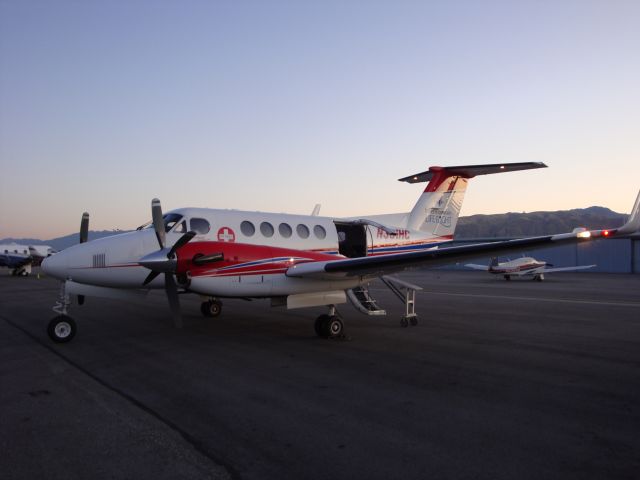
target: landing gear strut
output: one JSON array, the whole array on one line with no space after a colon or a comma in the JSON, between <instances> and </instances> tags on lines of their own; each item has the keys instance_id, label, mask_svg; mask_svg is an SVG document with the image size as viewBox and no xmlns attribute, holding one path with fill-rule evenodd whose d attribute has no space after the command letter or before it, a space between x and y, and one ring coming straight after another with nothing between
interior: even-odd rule
<instances>
[{"instance_id":1,"label":"landing gear strut","mask_svg":"<svg viewBox=\"0 0 640 480\"><path fill-rule=\"evenodd\" d=\"M221 313L223 304L220 300L213 298L210 299L201 303L201 313L206 317L218 317Z\"/></svg>"},{"instance_id":2,"label":"landing gear strut","mask_svg":"<svg viewBox=\"0 0 640 480\"><path fill-rule=\"evenodd\" d=\"M331 305L329 308L329 314L320 315L316 320L314 326L317 335L323 338L339 338L344 336L344 325L337 313L335 306Z\"/></svg>"}]
</instances>

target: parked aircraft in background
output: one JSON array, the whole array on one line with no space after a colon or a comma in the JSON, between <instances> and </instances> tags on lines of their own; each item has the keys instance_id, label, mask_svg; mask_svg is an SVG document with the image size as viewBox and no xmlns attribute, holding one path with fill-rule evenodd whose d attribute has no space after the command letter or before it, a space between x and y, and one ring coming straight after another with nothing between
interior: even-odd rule
<instances>
[{"instance_id":1,"label":"parked aircraft in background","mask_svg":"<svg viewBox=\"0 0 640 480\"><path fill-rule=\"evenodd\" d=\"M159 199L152 200L152 222L135 231L87 242L89 216L85 213L81 222L80 243L46 259L42 264L44 272L61 280L59 298L54 310L58 314L49 324L48 333L55 342L67 342L73 338L78 327L68 313L71 295L77 295L81 305L85 296L99 296L120 299L147 293L149 289L165 289L176 327L182 326L178 292L202 295L201 312L207 316L219 316L222 306L220 298L270 298L273 306L299 307L328 306L328 312L315 320L317 335L327 338L343 335L343 324L334 306L349 300L362 312L377 316L384 313L369 294L367 284L378 277L403 300L406 309L401 325L416 324L415 293L418 287L386 275L419 266L436 266L494 254L527 250L560 244L587 241L607 235L628 235L640 228L639 195L628 223L619 229L575 232L476 245L450 246L468 181L474 176L546 167L542 162L446 167L432 167L427 171L400 179L408 183L429 182L411 211L407 213L344 218L193 208L175 209L163 215Z\"/></svg>"},{"instance_id":2,"label":"parked aircraft in background","mask_svg":"<svg viewBox=\"0 0 640 480\"><path fill-rule=\"evenodd\" d=\"M477 270L487 271L492 274L504 275L505 280L510 280L512 276L532 276L533 280L541 281L544 280L544 274L548 273L564 271L573 271L589 269L597 265L574 266L568 267L553 267L553 265L544 261L539 261L531 257L524 257L504 262L498 262L498 257L493 257L490 266L475 264L467 264L464 266Z\"/></svg>"},{"instance_id":3,"label":"parked aircraft in background","mask_svg":"<svg viewBox=\"0 0 640 480\"><path fill-rule=\"evenodd\" d=\"M44 258L56 252L49 245L25 245L13 243L11 244L0 244L0 265L11 269L11 275L18 276L25 276L30 274L32 264L38 263Z\"/></svg>"}]
</instances>

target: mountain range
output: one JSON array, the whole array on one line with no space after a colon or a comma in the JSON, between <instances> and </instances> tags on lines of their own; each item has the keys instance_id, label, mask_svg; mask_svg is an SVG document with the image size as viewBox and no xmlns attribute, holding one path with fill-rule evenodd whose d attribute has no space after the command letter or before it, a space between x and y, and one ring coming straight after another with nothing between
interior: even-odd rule
<instances>
[{"instance_id":1,"label":"mountain range","mask_svg":"<svg viewBox=\"0 0 640 480\"><path fill-rule=\"evenodd\" d=\"M544 211L524 213L510 213L486 215L476 215L460 217L456 230L455 239L486 238L508 238L543 235L570 232L577 227L583 227L588 229L609 228L615 228L621 226L627 219L628 215L614 212L606 207L593 206L588 208L562 211ZM0 243L9 243L13 242L30 245L49 245L58 251L78 243L79 233L73 233L65 236L46 240L27 238L8 238L0 239ZM96 239L126 232L122 230L89 231L89 240Z\"/></svg>"}]
</instances>

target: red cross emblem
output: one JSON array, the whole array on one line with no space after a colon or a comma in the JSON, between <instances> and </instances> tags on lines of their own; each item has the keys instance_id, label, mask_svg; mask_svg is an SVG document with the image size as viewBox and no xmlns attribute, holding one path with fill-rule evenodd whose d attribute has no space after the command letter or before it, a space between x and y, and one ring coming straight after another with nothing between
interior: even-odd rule
<instances>
[{"instance_id":1,"label":"red cross emblem","mask_svg":"<svg viewBox=\"0 0 640 480\"><path fill-rule=\"evenodd\" d=\"M217 233L217 237L218 241L225 242L235 242L235 234L233 230L231 228L227 227L223 227L219 229Z\"/></svg>"}]
</instances>

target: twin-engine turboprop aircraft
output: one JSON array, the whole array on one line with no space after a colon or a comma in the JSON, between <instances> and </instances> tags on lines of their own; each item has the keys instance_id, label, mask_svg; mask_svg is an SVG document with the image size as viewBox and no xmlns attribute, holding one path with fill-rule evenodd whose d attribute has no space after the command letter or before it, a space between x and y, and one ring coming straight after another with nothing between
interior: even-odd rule
<instances>
[{"instance_id":1,"label":"twin-engine turboprop aircraft","mask_svg":"<svg viewBox=\"0 0 640 480\"><path fill-rule=\"evenodd\" d=\"M98 296L122 299L147 293L151 289L165 289L176 327L182 326L178 293L194 293L205 297L200 309L205 316L217 316L223 307L220 298L271 298L272 305L290 308L328 306L328 313L317 318L314 326L318 335L326 338L342 336L343 324L334 306L350 300L359 311L373 315L385 314L368 293L367 284L378 277L404 301L406 310L401 325L416 324L415 291L420 288L386 275L419 266L436 266L483 256L588 240L602 236L602 230L586 231L475 245L445 246L452 240L468 181L474 176L546 167L543 163L512 163L450 167L432 167L427 171L400 179L409 183L429 182L410 213L343 218L192 208L182 208L163 214L159 200L152 200L152 222L136 231L87 242L88 214L83 215L79 243L43 261L43 272L62 280L58 302L54 309L58 314L49 324L48 333L55 342L67 342L73 338L77 329L74 320L68 316L71 295L78 295L78 303L82 304L85 296ZM608 231L610 236L631 234L640 228L639 195L628 223L621 228Z\"/></svg>"},{"instance_id":2,"label":"twin-engine turboprop aircraft","mask_svg":"<svg viewBox=\"0 0 640 480\"><path fill-rule=\"evenodd\" d=\"M44 258L51 255L56 252L49 245L27 245L12 243L10 244L0 244L0 267L8 267L11 271L11 276L28 276L31 272L31 267L34 263L37 265Z\"/></svg>"},{"instance_id":3,"label":"twin-engine turboprop aircraft","mask_svg":"<svg viewBox=\"0 0 640 480\"><path fill-rule=\"evenodd\" d=\"M503 275L505 280L511 280L511 277L531 276L533 280L540 281L544 280L544 275L548 273L564 271L565 272L589 269L597 265L588 265L564 267L555 267L551 264L531 257L523 257L505 262L499 262L497 257L493 257L489 266L476 264L466 264L465 266L472 269L486 271L492 274ZM602 231L602 236L608 236L608 231Z\"/></svg>"}]
</instances>

